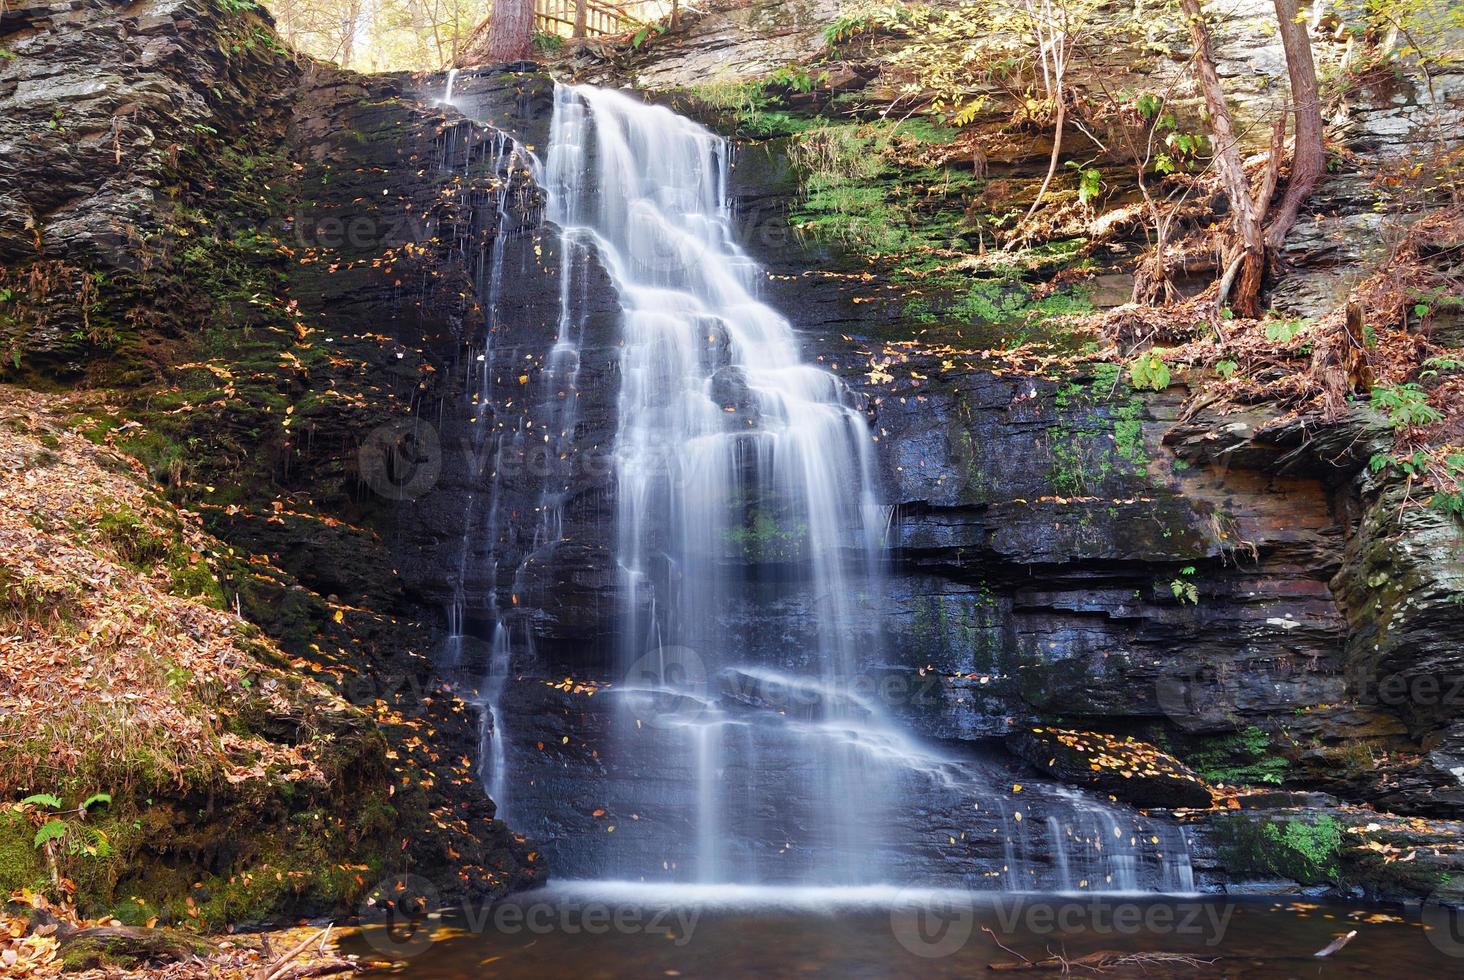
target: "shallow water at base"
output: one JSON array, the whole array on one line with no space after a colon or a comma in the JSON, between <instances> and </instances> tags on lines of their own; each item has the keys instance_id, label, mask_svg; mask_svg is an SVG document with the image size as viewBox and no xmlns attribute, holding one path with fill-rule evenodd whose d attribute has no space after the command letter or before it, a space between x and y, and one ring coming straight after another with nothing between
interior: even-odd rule
<instances>
[{"instance_id":1,"label":"shallow water at base","mask_svg":"<svg viewBox=\"0 0 1464 980\"><path fill-rule=\"evenodd\" d=\"M438 980L474 977L523 978L722 977L955 978L1061 955L1071 961L1101 953L1148 957L1143 961L1105 963L1100 974L1075 962L1071 974L1134 977L1338 978L1345 977L1464 977L1464 943L1429 931L1415 911L1287 898L1226 899L1209 896L978 893L894 888L729 888L569 882L514 897L491 908L462 910L428 922L426 934L367 926L343 942L344 951L398 963L373 973ZM1358 936L1325 960L1314 954L1353 929ZM1018 976L1062 976L1054 969L1018 969Z\"/></svg>"}]
</instances>

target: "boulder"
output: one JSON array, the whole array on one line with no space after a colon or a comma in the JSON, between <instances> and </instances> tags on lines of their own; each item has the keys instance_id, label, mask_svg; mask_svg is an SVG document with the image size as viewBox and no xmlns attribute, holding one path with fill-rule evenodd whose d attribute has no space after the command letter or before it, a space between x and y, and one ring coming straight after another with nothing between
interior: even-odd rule
<instances>
[{"instance_id":1,"label":"boulder","mask_svg":"<svg viewBox=\"0 0 1464 980\"><path fill-rule=\"evenodd\" d=\"M1042 727L1034 727L1007 737L1005 743L1009 750L1051 777L1068 784L1107 795L1143 808L1209 808L1212 794L1200 777L1173 757L1148 743L1091 732Z\"/></svg>"}]
</instances>

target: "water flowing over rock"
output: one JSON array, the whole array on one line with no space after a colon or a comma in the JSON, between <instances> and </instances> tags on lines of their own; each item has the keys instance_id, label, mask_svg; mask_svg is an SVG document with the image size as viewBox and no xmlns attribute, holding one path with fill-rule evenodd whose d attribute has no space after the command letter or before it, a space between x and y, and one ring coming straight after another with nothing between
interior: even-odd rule
<instances>
[{"instance_id":1,"label":"water flowing over rock","mask_svg":"<svg viewBox=\"0 0 1464 980\"><path fill-rule=\"evenodd\" d=\"M1367 469L1394 436L1386 420L1359 404L1339 418L1282 417L1267 403L1216 415L1172 388L1142 393L1087 365L1055 378L916 348L906 288L789 229L798 186L784 138L730 146L690 122L616 92L559 85L529 64L421 76L356 76L279 53L267 16L204 0L77 1L0 10L0 182L1 376L45 388L83 378L125 403L106 426L87 415L74 423L146 461L150 477L233 549L217 571L228 603L381 723L394 753L388 804L351 813L411 868L448 884L442 897L493 895L542 880L546 855L560 875L664 882L943 885L992 889L1367 889L1378 896L1425 896L1463 869L1455 821L1461 802L1459 527ZM699 29L658 41L638 77L657 84L696 82L725 52L729 78L755 78L794 59L837 10L820 3L709 6ZM1377 194L1343 166L1293 233L1276 296L1282 309L1315 313L1377 247ZM1279 98L1273 42L1231 47L1240 101ZM1360 106L1348 148L1376 150L1419 106ZM1285 847L1301 824L1339 831L1339 872L1302 861ZM1238 808L1172 816L1158 806L1202 806L1207 783L1278 782L1286 789L1240 797ZM365 876L337 893L263 899L258 913L321 912L370 886ZM1048 149L1034 131L992 165L1039 173ZM202 857L227 881L275 843L255 833L229 861ZM177 902L187 895L194 867L180 857Z\"/></svg>"},{"instance_id":2,"label":"water flowing over rock","mask_svg":"<svg viewBox=\"0 0 1464 980\"><path fill-rule=\"evenodd\" d=\"M507 799L514 823L546 844L565 875L718 883L999 883L1008 887L1192 887L1182 835L1129 811L1024 778L1008 760L923 744L905 731L888 702L910 695L878 684L883 662L883 554L889 511L879 503L874 442L861 401L831 374L802 362L791 323L758 298L763 271L736 246L728 189L731 162L725 142L689 120L613 91L559 86L542 167L548 218L561 236L561 316L542 368L551 408L539 421L549 461L568 461L575 453L582 344L573 297L586 269L606 269L622 308L613 474L617 608L602 613L616 628L606 670L555 684L529 633L496 624L485 684L485 779ZM551 467L536 502L531 560L550 566L568 539L561 515L572 477ZM570 695L583 713L561 729L530 707L546 688ZM533 613L516 583L510 613L491 603L486 614L511 622ZM583 680L597 697L575 697Z\"/></svg>"}]
</instances>

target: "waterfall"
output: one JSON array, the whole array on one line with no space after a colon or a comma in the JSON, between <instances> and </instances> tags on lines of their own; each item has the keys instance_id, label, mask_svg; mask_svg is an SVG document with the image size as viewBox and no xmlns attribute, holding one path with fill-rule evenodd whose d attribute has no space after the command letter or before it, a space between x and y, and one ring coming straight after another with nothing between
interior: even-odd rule
<instances>
[{"instance_id":1,"label":"waterfall","mask_svg":"<svg viewBox=\"0 0 1464 980\"><path fill-rule=\"evenodd\" d=\"M776 581L796 581L814 597L812 648L774 661L792 689L823 692L820 717L792 725L782 716L735 715L718 699L701 697L656 715L660 736L642 736L640 750L684 755L694 776L684 801L695 838L695 876L703 881L754 880L761 842L742 806L771 807L794 786L743 766L743 734L758 748L780 746L818 777L798 793L841 854L840 881L878 874L869 861L870 819L886 801L872 756L892 742L869 708L830 695L859 669L853 652L862 637L854 607L856 591L873 585L879 524L871 439L863 417L834 376L802 363L791 323L756 297L761 271L736 245L727 189L730 161L726 143L687 119L612 91L562 85L557 92L546 170L550 216L568 240L590 242L616 283L624 313L617 442L617 560L622 578L621 664L642 686L621 706L628 740L653 698L742 679L757 684L758 652L727 634L726 616Z\"/></svg>"},{"instance_id":2,"label":"waterfall","mask_svg":"<svg viewBox=\"0 0 1464 980\"><path fill-rule=\"evenodd\" d=\"M537 656L497 614L481 697L484 713L482 777L494 799L512 794L515 827L546 843L564 877L736 885L790 884L843 887L895 883L1018 890L1169 888L1190 884L1183 835L1136 812L1036 780L1009 759L927 744L911 734L882 680L912 678L887 662L879 615L886 591L881 544L891 515L879 494L873 441L860 402L834 375L804 361L791 322L758 297L766 274L740 247L728 189L733 163L727 143L688 119L613 91L559 84L544 159L530 164L546 194L546 218L558 231L559 317L540 370L535 414L512 432L494 431L496 467L507 443L542 450L545 464L534 515L515 515L531 546L513 576L514 604L525 591L529 567L550 568L565 537L564 508L574 489L589 281L603 269L619 298L619 385L614 418L614 554L618 608L599 611L614 630L614 666L599 696L570 704L537 699L575 684L563 675L511 679L509 666ZM491 322L496 319L501 249L478 277ZM491 477L486 542L509 526L496 512L498 476ZM486 368L474 399L485 398L491 379ZM537 611L519 608L512 614L527 625Z\"/></svg>"},{"instance_id":3,"label":"waterfall","mask_svg":"<svg viewBox=\"0 0 1464 980\"><path fill-rule=\"evenodd\" d=\"M502 819L508 799L508 738L501 703L508 682L513 654L511 636L498 605L496 590L490 589L481 600L470 604L466 588L470 562L486 559L488 579L497 579L497 557L493 545L502 530L500 504L506 447L512 450L520 432L506 430L491 410L501 368L498 338L502 315L505 243L513 233L514 177L535 172L538 163L527 149L503 132L464 130L444 133L443 166L450 171L459 156L463 162L458 192L463 213L476 216L444 234L470 274L484 312L480 333L467 345L460 363L464 415L463 448L472 476L486 479L486 489L471 488L464 499L464 517L442 661L451 676L470 666L482 668L475 701L479 711L479 774ZM470 619L481 622L490 635L485 664L469 663ZM473 222L479 221L492 233L493 248L486 251L475 244ZM476 164L492 175L492 189L475 188L469 178ZM449 72L442 103L450 103L457 69Z\"/></svg>"}]
</instances>

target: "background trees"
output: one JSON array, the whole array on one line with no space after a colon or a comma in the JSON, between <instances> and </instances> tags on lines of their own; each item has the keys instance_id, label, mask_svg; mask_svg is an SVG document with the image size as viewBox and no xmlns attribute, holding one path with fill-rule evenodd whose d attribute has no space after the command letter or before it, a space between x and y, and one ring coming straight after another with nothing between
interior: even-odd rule
<instances>
[{"instance_id":1,"label":"background trees","mask_svg":"<svg viewBox=\"0 0 1464 980\"><path fill-rule=\"evenodd\" d=\"M473 29L487 18L493 6L492 0L266 0L284 38L298 51L360 71L435 70L451 66ZM532 0L511 0L525 5L532 17ZM522 29L528 39L528 27Z\"/></svg>"}]
</instances>

